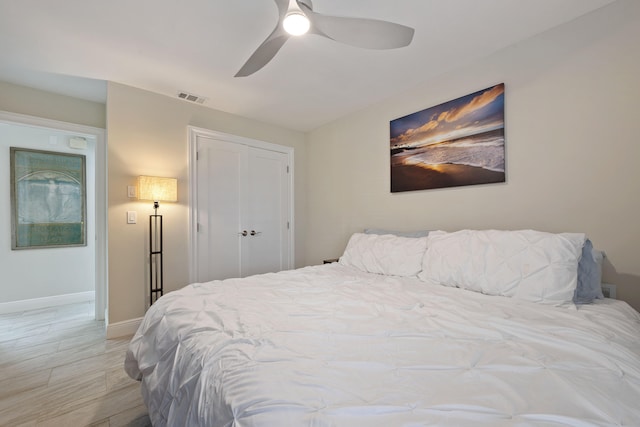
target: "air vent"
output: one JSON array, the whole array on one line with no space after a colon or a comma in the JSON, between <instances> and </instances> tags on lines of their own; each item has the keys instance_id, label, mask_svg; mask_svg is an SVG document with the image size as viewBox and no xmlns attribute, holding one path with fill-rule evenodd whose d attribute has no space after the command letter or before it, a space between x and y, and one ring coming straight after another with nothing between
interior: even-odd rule
<instances>
[{"instance_id":1,"label":"air vent","mask_svg":"<svg viewBox=\"0 0 640 427\"><path fill-rule=\"evenodd\" d=\"M199 104L203 104L206 100L206 98L201 96L195 95L191 93L185 92L179 92L177 95L179 99L181 99Z\"/></svg>"}]
</instances>

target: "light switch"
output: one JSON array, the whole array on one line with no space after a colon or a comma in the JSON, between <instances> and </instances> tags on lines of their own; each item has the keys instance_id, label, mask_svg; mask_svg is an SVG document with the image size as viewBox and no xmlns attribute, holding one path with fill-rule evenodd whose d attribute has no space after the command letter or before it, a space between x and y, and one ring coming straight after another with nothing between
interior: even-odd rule
<instances>
[{"instance_id":1,"label":"light switch","mask_svg":"<svg viewBox=\"0 0 640 427\"><path fill-rule=\"evenodd\" d=\"M127 211L127 223L130 224L136 224L137 222L137 212L135 211Z\"/></svg>"},{"instance_id":2,"label":"light switch","mask_svg":"<svg viewBox=\"0 0 640 427\"><path fill-rule=\"evenodd\" d=\"M136 186L135 186L129 185L131 186L127 186L127 197L132 198L137 198L137 190Z\"/></svg>"}]
</instances>

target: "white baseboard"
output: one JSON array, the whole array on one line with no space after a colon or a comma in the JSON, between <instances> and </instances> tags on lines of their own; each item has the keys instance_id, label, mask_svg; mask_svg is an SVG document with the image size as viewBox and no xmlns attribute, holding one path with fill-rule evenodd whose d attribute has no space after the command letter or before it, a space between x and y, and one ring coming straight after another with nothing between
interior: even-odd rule
<instances>
[{"instance_id":1,"label":"white baseboard","mask_svg":"<svg viewBox=\"0 0 640 427\"><path fill-rule=\"evenodd\" d=\"M1 303L0 304L0 314L11 313L63 305L95 300L95 291L89 291L77 293L60 295L38 298Z\"/></svg>"},{"instance_id":2,"label":"white baseboard","mask_svg":"<svg viewBox=\"0 0 640 427\"><path fill-rule=\"evenodd\" d=\"M111 324L107 325L106 336L107 339L111 339L129 336L134 334L137 330L143 319L142 317L137 318Z\"/></svg>"}]
</instances>

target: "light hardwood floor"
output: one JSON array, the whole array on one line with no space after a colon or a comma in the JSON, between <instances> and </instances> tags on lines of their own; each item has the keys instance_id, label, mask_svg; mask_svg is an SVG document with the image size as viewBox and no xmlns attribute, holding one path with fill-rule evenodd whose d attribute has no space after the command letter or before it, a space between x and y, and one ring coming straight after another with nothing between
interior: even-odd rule
<instances>
[{"instance_id":1,"label":"light hardwood floor","mask_svg":"<svg viewBox=\"0 0 640 427\"><path fill-rule=\"evenodd\" d=\"M129 378L124 371L123 364L126 350L130 337L106 341L103 322L94 321L93 301L44 309L0 315L0 426L151 426L141 395L139 383Z\"/></svg>"}]
</instances>

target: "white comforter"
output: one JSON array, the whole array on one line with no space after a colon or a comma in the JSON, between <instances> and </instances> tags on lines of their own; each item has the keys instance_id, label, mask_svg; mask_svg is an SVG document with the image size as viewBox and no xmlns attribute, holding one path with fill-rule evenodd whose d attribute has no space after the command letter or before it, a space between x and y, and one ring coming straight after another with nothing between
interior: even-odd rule
<instances>
[{"instance_id":1,"label":"white comforter","mask_svg":"<svg viewBox=\"0 0 640 427\"><path fill-rule=\"evenodd\" d=\"M603 426L640 426L640 315L623 302L608 300L576 308L560 308L429 284L419 280L371 274L337 264L331 264L272 274L192 285L163 297L150 308L130 346L124 366L131 377L142 379L142 391L154 426L385 426L526 426L530 425Z\"/></svg>"}]
</instances>

